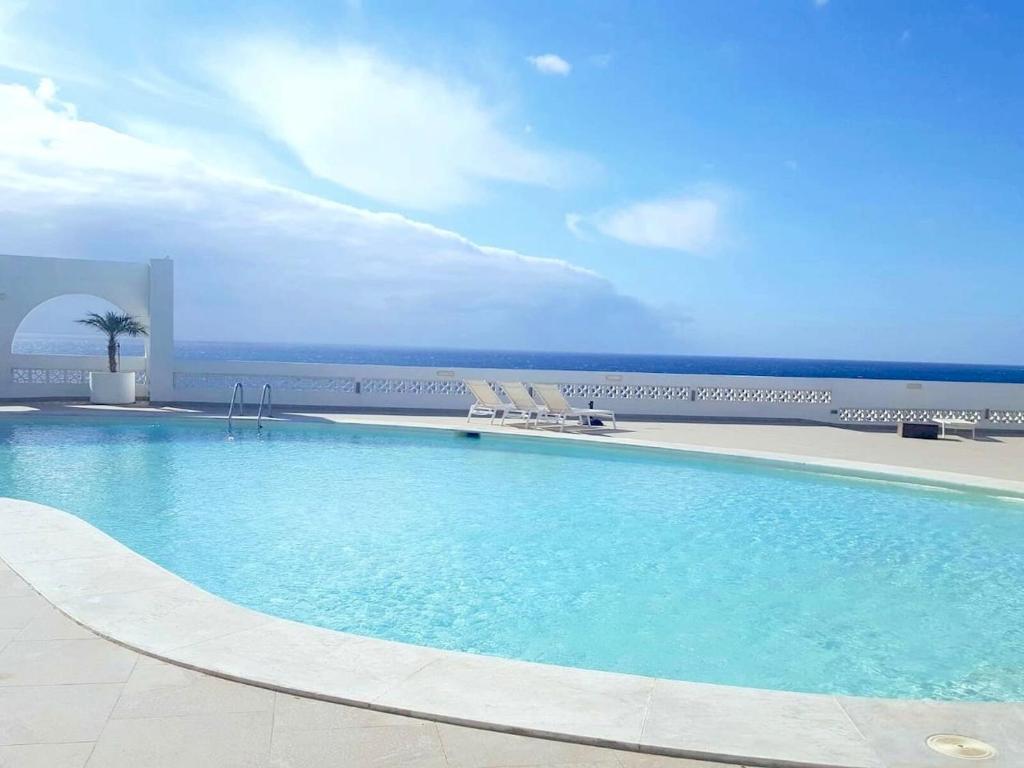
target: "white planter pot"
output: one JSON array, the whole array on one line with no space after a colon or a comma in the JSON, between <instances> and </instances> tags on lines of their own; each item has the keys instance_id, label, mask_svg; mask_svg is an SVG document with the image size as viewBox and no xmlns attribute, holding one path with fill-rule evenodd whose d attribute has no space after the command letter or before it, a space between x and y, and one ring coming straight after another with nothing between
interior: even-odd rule
<instances>
[{"instance_id":1,"label":"white planter pot","mask_svg":"<svg viewBox=\"0 0 1024 768\"><path fill-rule=\"evenodd\" d=\"M135 388L135 372L90 372L90 399L91 403L119 405L134 403L136 399Z\"/></svg>"}]
</instances>

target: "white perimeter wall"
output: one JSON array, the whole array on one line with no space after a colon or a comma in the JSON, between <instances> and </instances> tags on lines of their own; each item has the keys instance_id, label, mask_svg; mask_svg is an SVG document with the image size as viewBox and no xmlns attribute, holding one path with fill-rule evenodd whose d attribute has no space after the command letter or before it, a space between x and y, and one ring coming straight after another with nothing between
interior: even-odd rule
<instances>
[{"instance_id":1,"label":"white perimeter wall","mask_svg":"<svg viewBox=\"0 0 1024 768\"><path fill-rule=\"evenodd\" d=\"M250 362L176 361L173 399L183 402L226 403L235 380L244 383L248 403L257 402L262 383L270 383L276 403L370 409L465 410L472 401L461 380L470 378L490 380L499 390L501 381L558 383L572 403L611 409L625 416L664 416L682 418L800 419L830 423L887 424L902 420L940 416L978 419L985 427L1024 429L1024 385L1005 384L669 374L413 367Z\"/></svg>"},{"instance_id":2,"label":"white perimeter wall","mask_svg":"<svg viewBox=\"0 0 1024 768\"><path fill-rule=\"evenodd\" d=\"M256 403L263 383L271 384L275 404L376 410L399 409L434 411L466 410L472 400L462 383L462 379L558 383L573 404L609 408L624 416L801 420L840 424L884 424L942 416L974 419L988 429L1024 429L1024 385L1011 384L597 372L481 369L193 360L173 359L173 263L165 258L144 264L6 256L0 257L0 399L14 400L53 397L87 397L89 370L104 370L105 358L11 354L11 340L22 319L39 303L62 294L83 293L100 296L147 321L151 328L146 357L122 359L123 369L136 371L141 395L160 402L227 403L236 380L244 383L248 404Z\"/></svg>"},{"instance_id":3,"label":"white perimeter wall","mask_svg":"<svg viewBox=\"0 0 1024 768\"><path fill-rule=\"evenodd\" d=\"M624 416L657 416L679 418L719 418L817 421L825 423L877 425L942 416L974 419L988 429L1024 429L1024 385L945 382L917 382L872 380L489 369L444 369L415 367L194 360L175 360L168 398L153 398L164 402L227 404L234 382L242 382L250 409L257 403L262 385L269 382L276 405L337 407L350 409L448 411L465 410L472 400L461 381L468 377L488 380L500 389L501 381L547 382L559 384L573 403L612 409ZM75 370L87 369L91 361L100 369L104 360L53 356L17 356L13 361L42 381L48 376L64 382L21 386L20 396L85 396L88 388L83 379L74 384ZM145 372L145 359L125 359L125 368Z\"/></svg>"}]
</instances>

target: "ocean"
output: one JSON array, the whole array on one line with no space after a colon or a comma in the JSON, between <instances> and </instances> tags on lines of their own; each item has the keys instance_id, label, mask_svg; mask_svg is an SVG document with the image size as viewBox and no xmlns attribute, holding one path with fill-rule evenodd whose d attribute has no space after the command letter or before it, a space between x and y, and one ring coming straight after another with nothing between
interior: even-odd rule
<instances>
[{"instance_id":1,"label":"ocean","mask_svg":"<svg viewBox=\"0 0 1024 768\"><path fill-rule=\"evenodd\" d=\"M855 360L555 352L352 346L346 345L176 341L176 357L188 359L370 364L405 366L531 369L767 376L1024 383L1024 366ZM101 338L21 333L15 340L13 352L29 354L105 354L105 345ZM122 343L122 353L126 355L141 354L142 342L128 339Z\"/></svg>"}]
</instances>

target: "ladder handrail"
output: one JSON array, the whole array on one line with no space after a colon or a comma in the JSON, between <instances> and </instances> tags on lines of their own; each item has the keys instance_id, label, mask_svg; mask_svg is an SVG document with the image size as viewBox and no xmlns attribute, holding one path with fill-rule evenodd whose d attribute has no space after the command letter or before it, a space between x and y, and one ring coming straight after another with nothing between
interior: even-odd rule
<instances>
[{"instance_id":1,"label":"ladder handrail","mask_svg":"<svg viewBox=\"0 0 1024 768\"><path fill-rule=\"evenodd\" d=\"M262 389L257 418L257 427L258 431L262 429L261 421L263 413L264 402L266 402L267 408L267 414L268 418L272 418L271 387L269 383L265 383Z\"/></svg>"},{"instance_id":2,"label":"ladder handrail","mask_svg":"<svg viewBox=\"0 0 1024 768\"><path fill-rule=\"evenodd\" d=\"M234 408L236 401L236 394L238 397L238 412L239 416L243 416L244 406L244 387L241 381L235 383L233 389L227 417L228 423L228 431L230 432L232 428L232 419Z\"/></svg>"}]
</instances>

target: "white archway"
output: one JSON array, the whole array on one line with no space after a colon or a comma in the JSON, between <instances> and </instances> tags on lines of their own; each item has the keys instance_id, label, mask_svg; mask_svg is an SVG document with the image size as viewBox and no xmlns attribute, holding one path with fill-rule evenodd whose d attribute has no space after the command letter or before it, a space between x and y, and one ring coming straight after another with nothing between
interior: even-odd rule
<instances>
[{"instance_id":1,"label":"white archway","mask_svg":"<svg viewBox=\"0 0 1024 768\"><path fill-rule=\"evenodd\" d=\"M144 364L151 399L170 398L172 382L173 340L173 264L168 258L140 263L0 255L0 398L63 396L81 396L87 391L76 376L71 381L55 380L38 381L22 375L15 382L15 370L26 370L26 357L33 357L40 367L30 370L43 370L54 365L43 356L22 356L11 352L14 336L22 322L33 309L54 298L70 294L85 294L98 297L141 319L150 328Z\"/></svg>"},{"instance_id":2,"label":"white archway","mask_svg":"<svg viewBox=\"0 0 1024 768\"><path fill-rule=\"evenodd\" d=\"M89 312L104 313L110 311L125 313L125 309L100 297L88 294L65 294L48 299L30 310L18 325L12 338L11 354L76 355L93 355L105 352L106 338L94 329L84 327L77 322ZM146 356L148 344L144 337L122 340L123 354L133 356Z\"/></svg>"}]
</instances>

